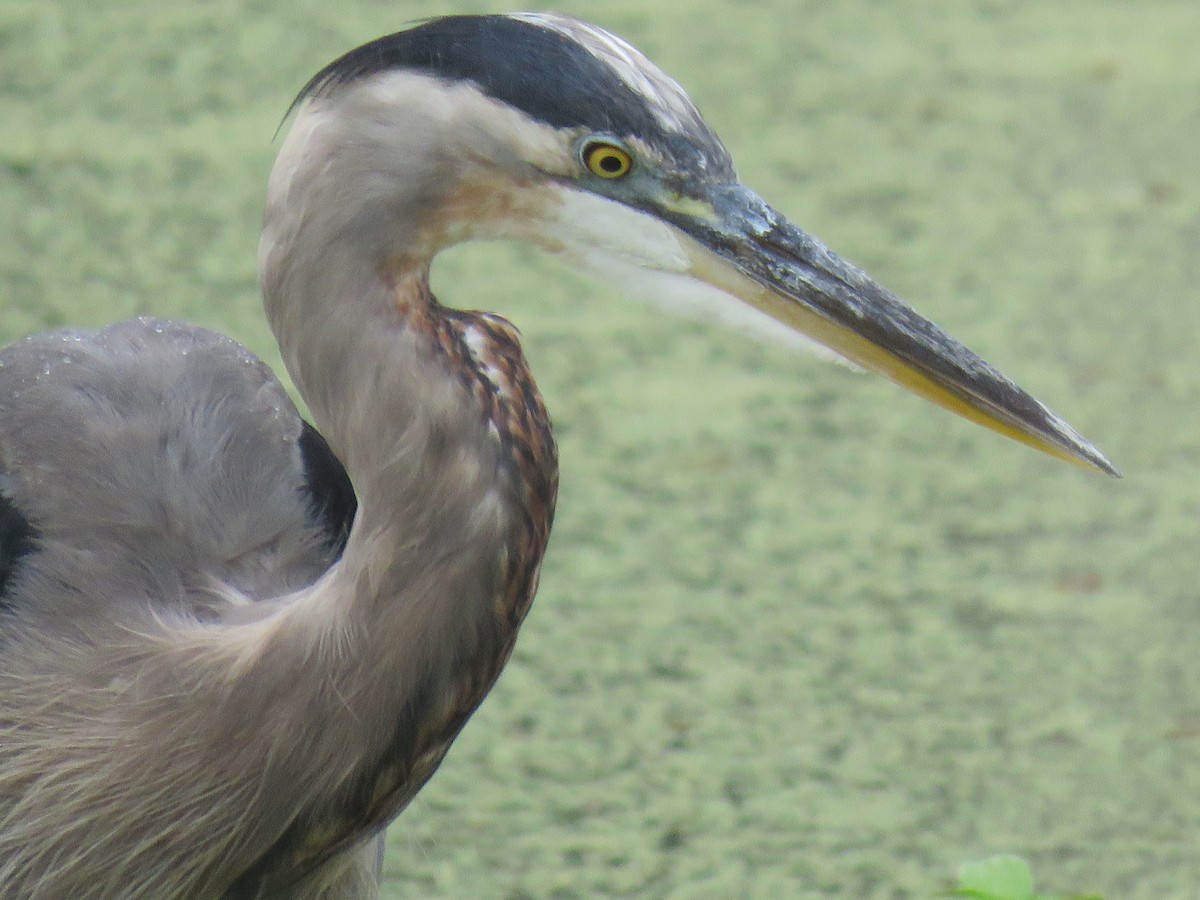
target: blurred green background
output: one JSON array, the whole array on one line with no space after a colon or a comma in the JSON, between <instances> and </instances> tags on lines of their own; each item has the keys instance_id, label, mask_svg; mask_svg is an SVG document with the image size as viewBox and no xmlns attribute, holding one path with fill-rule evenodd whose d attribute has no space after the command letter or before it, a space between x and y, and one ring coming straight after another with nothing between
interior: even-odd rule
<instances>
[{"instance_id":1,"label":"blurred green background","mask_svg":"<svg viewBox=\"0 0 1200 900\"><path fill-rule=\"evenodd\" d=\"M627 36L683 83L731 148L745 181L1065 414L1126 472L1123 482L1086 474L962 423L878 380L644 308L583 281L531 250L505 246L456 249L437 265L435 286L446 303L499 310L517 323L560 433L563 474L560 512L539 595L510 668L427 789L392 829L386 896L443 898L740 897L929 898L946 888L959 861L1003 850L1027 856L1044 891L1102 893L1111 900L1190 898L1200 893L1200 364L1200 6L1195 0L870 2L561 2L556 6ZM332 56L411 19L451 11L504 11L494 2L64 2L0 0L0 335L5 341L51 325L93 325L147 311L227 330L278 365L256 296L254 248L274 129L297 88Z\"/></svg>"}]
</instances>

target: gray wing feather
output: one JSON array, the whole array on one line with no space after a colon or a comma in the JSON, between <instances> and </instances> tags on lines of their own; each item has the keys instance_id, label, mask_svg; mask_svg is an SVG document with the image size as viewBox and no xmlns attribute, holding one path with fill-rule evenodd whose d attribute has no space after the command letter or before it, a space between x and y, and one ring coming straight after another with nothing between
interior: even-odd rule
<instances>
[{"instance_id":1,"label":"gray wing feather","mask_svg":"<svg viewBox=\"0 0 1200 900\"><path fill-rule=\"evenodd\" d=\"M203 615L201 598L220 594L206 589L222 583L249 597L277 596L312 582L329 565L333 553L313 516L298 444L303 422L286 392L266 366L238 343L211 330L142 317L92 333L68 331L31 336L0 351L0 471L5 472L5 495L38 531L37 549L23 558L4 599L25 617L97 615L96 605L129 603L192 606Z\"/></svg>"}]
</instances>

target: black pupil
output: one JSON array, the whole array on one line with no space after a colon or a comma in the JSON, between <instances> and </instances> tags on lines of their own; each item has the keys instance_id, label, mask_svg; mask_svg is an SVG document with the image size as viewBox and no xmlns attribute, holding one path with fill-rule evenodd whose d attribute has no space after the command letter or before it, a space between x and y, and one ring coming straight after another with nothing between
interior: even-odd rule
<instances>
[{"instance_id":1,"label":"black pupil","mask_svg":"<svg viewBox=\"0 0 1200 900\"><path fill-rule=\"evenodd\" d=\"M609 173L618 173L623 167L622 161L617 154L610 153L601 156L599 162L599 166L605 171Z\"/></svg>"}]
</instances>

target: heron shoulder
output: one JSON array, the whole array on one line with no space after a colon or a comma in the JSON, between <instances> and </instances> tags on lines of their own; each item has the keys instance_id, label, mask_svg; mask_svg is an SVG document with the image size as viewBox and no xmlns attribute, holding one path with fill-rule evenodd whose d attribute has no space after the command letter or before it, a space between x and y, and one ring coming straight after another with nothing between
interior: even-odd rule
<instances>
[{"instance_id":1,"label":"heron shoulder","mask_svg":"<svg viewBox=\"0 0 1200 900\"><path fill-rule=\"evenodd\" d=\"M33 336L0 350L0 457L5 473L1 494L12 515L0 515L0 548L11 562L7 602L55 607L81 592L95 602L117 602L141 595L182 597L203 581L223 581L252 597L275 595L311 583L342 549L346 499L336 486L336 459L315 449L287 392L264 364L238 342L204 328L144 317L92 332L63 331Z\"/></svg>"}]
</instances>

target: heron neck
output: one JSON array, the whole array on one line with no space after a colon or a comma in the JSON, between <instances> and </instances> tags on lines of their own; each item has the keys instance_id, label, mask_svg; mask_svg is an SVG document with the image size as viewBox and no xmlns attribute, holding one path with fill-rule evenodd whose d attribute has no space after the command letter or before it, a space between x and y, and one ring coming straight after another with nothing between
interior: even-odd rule
<instances>
[{"instance_id":1,"label":"heron neck","mask_svg":"<svg viewBox=\"0 0 1200 900\"><path fill-rule=\"evenodd\" d=\"M287 263L308 258L296 253L263 281L267 307L288 367L318 426L346 467L361 503L343 557L325 577L283 610L277 640L307 634L307 646L279 653L287 661L321 655L325 686L307 695L328 697L332 706L317 718L340 723L328 732L331 757L354 773L351 799L338 813L345 829L334 843L358 840L389 821L432 774L457 733L494 682L509 655L536 585L553 509L554 477L553 443L543 418L544 443L523 457L538 467L534 482L499 438L507 423L490 417L454 350L465 349L446 330L470 318L441 309L430 295L423 262L377 269L355 247L343 246L344 256L326 255L324 266L289 269ZM269 861L310 854L303 844L281 843ZM535 389L521 408L543 411ZM525 370L514 343L515 362L502 368Z\"/></svg>"},{"instance_id":2,"label":"heron neck","mask_svg":"<svg viewBox=\"0 0 1200 900\"><path fill-rule=\"evenodd\" d=\"M435 327L438 307L428 288L427 261L418 258L388 267L365 257L354 239L324 240L322 265L309 265L304 235L297 237L302 249L292 253L273 281L264 281L266 304L287 368L309 409L312 420L346 468L359 499L359 511L342 568L371 567L374 581L391 572L376 589L382 596L394 596L411 573L412 560L395 555L385 560L387 543L409 546L421 534L447 545L469 539L496 556L504 544L504 524L492 515L483 534L477 532L478 509L507 479L496 442L489 434L484 414L453 367ZM287 296L273 296L272 291L287 290Z\"/></svg>"},{"instance_id":3,"label":"heron neck","mask_svg":"<svg viewBox=\"0 0 1200 900\"><path fill-rule=\"evenodd\" d=\"M347 657L348 683L376 708L362 711L364 722L406 709L405 715L429 714L452 736L502 666L534 588L552 514L556 466L548 422L512 332L489 317L452 313L435 303L428 286L429 265L437 244L428 229L433 177L421 167L434 165L418 147L372 146L345 137L342 119L320 108L302 113L282 149L271 177L259 257L265 307L286 365L317 426L345 466L360 500L359 511L341 561L300 605L317 630L339 627L360 642ZM479 378L484 369L517 374L513 391L486 390ZM493 364L481 366L470 340ZM379 688L374 694L360 689L364 682Z\"/></svg>"}]
</instances>

